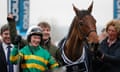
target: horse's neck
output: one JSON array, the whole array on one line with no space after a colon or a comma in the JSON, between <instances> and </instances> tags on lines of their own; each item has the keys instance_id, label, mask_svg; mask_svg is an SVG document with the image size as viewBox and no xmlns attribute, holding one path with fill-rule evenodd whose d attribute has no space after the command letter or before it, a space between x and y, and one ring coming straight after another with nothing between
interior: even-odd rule
<instances>
[{"instance_id":1,"label":"horse's neck","mask_svg":"<svg viewBox=\"0 0 120 72\"><path fill-rule=\"evenodd\" d=\"M70 39L69 37L67 41L66 40L65 49L64 47L65 54L68 58L69 59L72 61L76 61L77 59L81 57L83 49L83 43L79 38L78 36L74 37L73 35Z\"/></svg>"}]
</instances>

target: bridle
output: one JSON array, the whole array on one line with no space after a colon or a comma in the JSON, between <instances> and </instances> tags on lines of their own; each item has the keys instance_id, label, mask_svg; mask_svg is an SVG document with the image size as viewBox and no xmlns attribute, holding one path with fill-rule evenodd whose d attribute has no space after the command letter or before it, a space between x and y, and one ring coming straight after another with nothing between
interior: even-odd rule
<instances>
[{"instance_id":1,"label":"bridle","mask_svg":"<svg viewBox=\"0 0 120 72\"><path fill-rule=\"evenodd\" d=\"M91 30L87 33L83 32L83 30L81 28L82 25L84 25L84 22L83 17L86 15L82 16L82 18L80 18L80 21L78 27L79 27L79 31L81 34L82 35L84 44L87 48L92 49L93 49L94 52L97 48L98 44L99 43L88 43L88 36L91 34L89 33L96 32L96 29L93 29Z\"/></svg>"},{"instance_id":2,"label":"bridle","mask_svg":"<svg viewBox=\"0 0 120 72\"><path fill-rule=\"evenodd\" d=\"M81 19L80 17L80 21L78 27L79 27L79 31L81 34L83 38L83 40L87 40L90 33L92 32L96 32L96 29L91 30L87 33L84 33L81 28L81 26L85 23L83 22L84 20L83 19L84 15Z\"/></svg>"}]
</instances>

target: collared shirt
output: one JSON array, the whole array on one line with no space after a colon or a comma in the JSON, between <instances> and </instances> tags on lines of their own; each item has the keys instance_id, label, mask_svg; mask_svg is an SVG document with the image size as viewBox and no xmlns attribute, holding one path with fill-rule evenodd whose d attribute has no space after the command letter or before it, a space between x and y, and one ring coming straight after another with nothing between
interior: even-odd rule
<instances>
[{"instance_id":1,"label":"collared shirt","mask_svg":"<svg viewBox=\"0 0 120 72\"><path fill-rule=\"evenodd\" d=\"M108 39L107 42L109 47L114 43L116 42L116 39L112 41Z\"/></svg>"},{"instance_id":2,"label":"collared shirt","mask_svg":"<svg viewBox=\"0 0 120 72\"><path fill-rule=\"evenodd\" d=\"M6 62L7 60L7 55L8 47L7 49L8 45L6 43L2 42L2 46L5 54ZM14 65L14 72L18 72L18 65ZM9 44L12 46L11 50L11 52L14 46L13 44ZM8 69L8 64L7 67Z\"/></svg>"},{"instance_id":3,"label":"collared shirt","mask_svg":"<svg viewBox=\"0 0 120 72\"><path fill-rule=\"evenodd\" d=\"M2 45L3 48L5 53L6 61L7 59L7 55L8 47L7 49L8 45L3 42ZM13 46L14 45L10 44L12 46L11 51L13 47Z\"/></svg>"}]
</instances>

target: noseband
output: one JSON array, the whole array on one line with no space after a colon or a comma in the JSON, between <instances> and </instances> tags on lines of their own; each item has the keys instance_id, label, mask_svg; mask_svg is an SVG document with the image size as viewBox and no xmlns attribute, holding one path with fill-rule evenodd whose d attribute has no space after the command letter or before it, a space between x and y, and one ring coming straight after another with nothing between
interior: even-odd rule
<instances>
[{"instance_id":1,"label":"noseband","mask_svg":"<svg viewBox=\"0 0 120 72\"><path fill-rule=\"evenodd\" d=\"M83 32L81 28L82 25L84 25L82 18L85 16L83 16L80 20L80 22L78 26L79 26L79 31L81 34L83 38L83 42L84 41L86 46L89 48L94 49L93 51L96 51L98 47L98 43L88 43L88 42L87 39L88 41L88 36L91 34L89 33L96 32L96 29L92 29L87 33Z\"/></svg>"}]
</instances>

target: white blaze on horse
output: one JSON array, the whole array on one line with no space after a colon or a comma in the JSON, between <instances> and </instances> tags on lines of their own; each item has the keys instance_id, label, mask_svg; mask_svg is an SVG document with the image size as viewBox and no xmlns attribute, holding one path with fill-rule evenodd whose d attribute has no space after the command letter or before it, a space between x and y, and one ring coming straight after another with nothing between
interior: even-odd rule
<instances>
[{"instance_id":1,"label":"white blaze on horse","mask_svg":"<svg viewBox=\"0 0 120 72\"><path fill-rule=\"evenodd\" d=\"M93 49L91 48L91 43L92 45L97 44L99 42L98 39L98 37L96 29L96 21L95 19L91 14L93 6L93 1L92 4L89 6L87 10L80 10L73 5L73 9L76 15L75 16L73 20L70 28L67 37L63 38L65 39L63 40L59 43L59 47L60 47L57 53L58 61L59 62L61 66L66 66L67 69L65 70L68 72L72 71L83 72L92 72L92 64L91 66L92 58L90 53L89 55L90 51L94 51L94 47ZM92 46L93 47L95 46Z\"/></svg>"}]
</instances>

